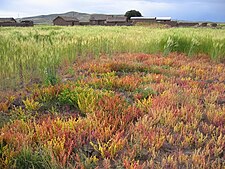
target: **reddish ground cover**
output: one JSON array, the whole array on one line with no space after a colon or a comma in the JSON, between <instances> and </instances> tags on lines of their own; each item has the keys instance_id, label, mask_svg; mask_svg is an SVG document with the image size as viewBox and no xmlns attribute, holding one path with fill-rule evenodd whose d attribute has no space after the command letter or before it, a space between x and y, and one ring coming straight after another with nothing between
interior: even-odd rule
<instances>
[{"instance_id":1,"label":"reddish ground cover","mask_svg":"<svg viewBox=\"0 0 225 169\"><path fill-rule=\"evenodd\" d=\"M21 94L20 98L14 97L3 100L0 104L1 116L11 117L11 121L1 128L0 143L0 168L112 168L132 168L136 169L147 168L221 168L225 166L225 71L225 65L221 63L215 63L202 56L191 58L178 54L173 53L166 57L159 55L133 54L122 54L115 56L103 56L99 58L92 58L78 59L74 65L65 66L60 69L60 75L61 83L54 86L50 86L29 90L29 95Z\"/></svg>"}]
</instances>

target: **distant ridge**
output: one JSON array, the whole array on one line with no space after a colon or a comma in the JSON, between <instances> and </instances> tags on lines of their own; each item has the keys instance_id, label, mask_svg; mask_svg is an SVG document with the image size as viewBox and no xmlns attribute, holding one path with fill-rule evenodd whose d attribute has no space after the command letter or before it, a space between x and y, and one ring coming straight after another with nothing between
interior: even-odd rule
<instances>
[{"instance_id":1,"label":"distant ridge","mask_svg":"<svg viewBox=\"0 0 225 169\"><path fill-rule=\"evenodd\" d=\"M50 25L54 24L51 22L58 16L75 17L79 20L85 22L89 21L90 18L92 14L76 12L74 11L72 11L70 12L58 14L56 14L42 15L29 17L19 18L15 19L18 21L23 20L31 20L35 23L33 24L46 24ZM96 15L107 15L105 14L93 14ZM122 15L113 15L116 16L124 16Z\"/></svg>"},{"instance_id":2,"label":"distant ridge","mask_svg":"<svg viewBox=\"0 0 225 169\"><path fill-rule=\"evenodd\" d=\"M50 24L51 26L53 19L54 19L58 16L77 17L76 18L82 21L88 21L91 15L92 14L82 13L72 11L70 12L58 14L56 14L42 15L30 17L18 18L16 19L17 21L22 20L31 20L35 23L33 24Z\"/></svg>"}]
</instances>

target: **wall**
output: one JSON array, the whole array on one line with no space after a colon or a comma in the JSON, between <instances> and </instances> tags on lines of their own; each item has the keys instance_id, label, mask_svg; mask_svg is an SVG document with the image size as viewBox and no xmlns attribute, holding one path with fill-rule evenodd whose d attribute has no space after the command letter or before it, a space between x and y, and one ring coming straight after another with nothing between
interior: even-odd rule
<instances>
[{"instance_id":1,"label":"wall","mask_svg":"<svg viewBox=\"0 0 225 169\"><path fill-rule=\"evenodd\" d=\"M11 27L9 26L16 27L29 27L33 26L33 25L32 21L31 23L0 23L0 26L5 27Z\"/></svg>"},{"instance_id":2,"label":"wall","mask_svg":"<svg viewBox=\"0 0 225 169\"><path fill-rule=\"evenodd\" d=\"M73 23L72 21L68 22L64 21L62 18L57 18L53 21L54 25L67 26L71 25L72 27Z\"/></svg>"},{"instance_id":3,"label":"wall","mask_svg":"<svg viewBox=\"0 0 225 169\"><path fill-rule=\"evenodd\" d=\"M180 27L190 27L199 25L199 23L196 23L192 22L194 23L183 22L179 22L178 25Z\"/></svg>"},{"instance_id":4,"label":"wall","mask_svg":"<svg viewBox=\"0 0 225 169\"><path fill-rule=\"evenodd\" d=\"M146 20L142 19L144 20L135 19L131 21L133 22L131 23L135 24L139 22L150 23L155 23L156 21L157 20L152 20L144 19Z\"/></svg>"}]
</instances>

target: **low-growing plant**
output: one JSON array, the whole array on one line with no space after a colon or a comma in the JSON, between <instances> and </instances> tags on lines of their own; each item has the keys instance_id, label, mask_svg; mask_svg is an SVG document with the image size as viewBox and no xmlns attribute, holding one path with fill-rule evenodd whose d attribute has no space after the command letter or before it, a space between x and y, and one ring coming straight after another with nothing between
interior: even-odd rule
<instances>
[{"instance_id":1,"label":"low-growing plant","mask_svg":"<svg viewBox=\"0 0 225 169\"><path fill-rule=\"evenodd\" d=\"M45 72L46 76L45 83L48 85L56 85L59 81L58 77L57 77L55 68L49 69L48 67Z\"/></svg>"},{"instance_id":2,"label":"low-growing plant","mask_svg":"<svg viewBox=\"0 0 225 169\"><path fill-rule=\"evenodd\" d=\"M137 99L141 100L139 99L148 99L146 98L151 97L158 94L157 93L157 92L152 89L153 88L147 87L146 88L142 89L144 88L138 88L135 90L135 94L134 94L137 98Z\"/></svg>"},{"instance_id":3,"label":"low-growing plant","mask_svg":"<svg viewBox=\"0 0 225 169\"><path fill-rule=\"evenodd\" d=\"M48 153L40 149L35 151L32 151L32 149L28 147L24 147L12 160L12 163L10 164L10 168L16 168L37 169L35 168L42 169L50 169L54 168L53 164L51 162L50 155L46 154Z\"/></svg>"},{"instance_id":4,"label":"low-growing plant","mask_svg":"<svg viewBox=\"0 0 225 169\"><path fill-rule=\"evenodd\" d=\"M137 100L136 105L136 106L142 110L143 111L147 111L151 108L152 104L152 98L150 95L149 97L141 99L142 100Z\"/></svg>"},{"instance_id":5,"label":"low-growing plant","mask_svg":"<svg viewBox=\"0 0 225 169\"><path fill-rule=\"evenodd\" d=\"M98 140L98 141L97 145L92 142L90 142L90 143L97 152L99 152L102 158L111 158L115 157L118 152L124 147L126 143L126 139L124 138L122 138L122 133L123 132L119 133L113 138L109 140L105 143L103 143Z\"/></svg>"},{"instance_id":6,"label":"low-growing plant","mask_svg":"<svg viewBox=\"0 0 225 169\"><path fill-rule=\"evenodd\" d=\"M2 103L6 104L7 108L6 112L1 112L0 116L4 122L0 129L0 168L14 168L33 167L45 165L54 168L187 168L223 168L224 164L224 112L224 89L225 69L224 65L210 60L208 56L188 57L182 54L173 53L166 56L151 54L119 54L115 56L100 56L95 58L89 53L89 57L84 58L80 57L73 66L74 74L62 84L51 85L43 87L39 86L20 91L20 98L15 100L3 99ZM89 42L83 37L77 46L70 45L66 47L72 60L74 50L79 50L80 55L89 52ZM179 37L172 37L180 45L173 50L182 51L182 44L187 44L185 51L189 52L189 39L185 39L182 33ZM54 33L55 38L74 40L70 31L66 34ZM38 42L52 44L46 35L32 37ZM199 42L199 46L193 47L191 53L203 48L209 41L204 42L200 39L196 38ZM104 51L108 44L104 44L96 53ZM95 48L101 43L100 38L96 38ZM60 73L63 79L65 69L61 66ZM127 50L122 43L117 49ZM24 35L18 35L20 41L25 40ZM9 115L10 121L5 120L5 115ZM169 36L175 29L170 29ZM83 49L82 45L86 45L87 49ZM143 45L146 50L149 46ZM23 104L21 98L25 99Z\"/></svg>"},{"instance_id":7,"label":"low-growing plant","mask_svg":"<svg viewBox=\"0 0 225 169\"><path fill-rule=\"evenodd\" d=\"M9 168L10 164L12 164L12 159L15 155L15 153L11 147L3 140L1 140L0 145L0 168Z\"/></svg>"},{"instance_id":8,"label":"low-growing plant","mask_svg":"<svg viewBox=\"0 0 225 169\"><path fill-rule=\"evenodd\" d=\"M21 107L16 107L11 113L11 120L16 120L17 119L21 120L25 120L25 121L31 118L32 118L32 111L27 111L25 110Z\"/></svg>"},{"instance_id":9,"label":"low-growing plant","mask_svg":"<svg viewBox=\"0 0 225 169\"><path fill-rule=\"evenodd\" d=\"M95 111L93 110L96 110L99 100L105 95L110 95L110 93L108 92L103 92L99 90L95 90L91 88L87 87L75 87L73 90L67 89L61 92L58 99L61 104L67 104L76 107L83 113L91 113Z\"/></svg>"},{"instance_id":10,"label":"low-growing plant","mask_svg":"<svg viewBox=\"0 0 225 169\"><path fill-rule=\"evenodd\" d=\"M98 166L98 162L99 160L96 156L92 156L88 157L86 155L82 154L81 154L79 158L79 159L82 163L84 165L82 166L88 169L92 169L97 167Z\"/></svg>"},{"instance_id":11,"label":"low-growing plant","mask_svg":"<svg viewBox=\"0 0 225 169\"><path fill-rule=\"evenodd\" d=\"M25 108L29 111L37 111L41 106L41 104L40 103L33 100L34 99L28 99L28 97L25 101L24 99L23 102L25 106Z\"/></svg>"}]
</instances>

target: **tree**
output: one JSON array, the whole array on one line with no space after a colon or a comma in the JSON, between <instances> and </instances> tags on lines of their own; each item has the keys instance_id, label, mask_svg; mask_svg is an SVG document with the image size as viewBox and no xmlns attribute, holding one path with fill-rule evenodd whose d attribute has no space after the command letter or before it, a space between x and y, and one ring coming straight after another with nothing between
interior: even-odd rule
<instances>
[{"instance_id":1,"label":"tree","mask_svg":"<svg viewBox=\"0 0 225 169\"><path fill-rule=\"evenodd\" d=\"M125 16L126 16L128 20L132 17L141 17L142 15L139 11L133 10L129 10L131 11L127 11L125 14Z\"/></svg>"}]
</instances>

